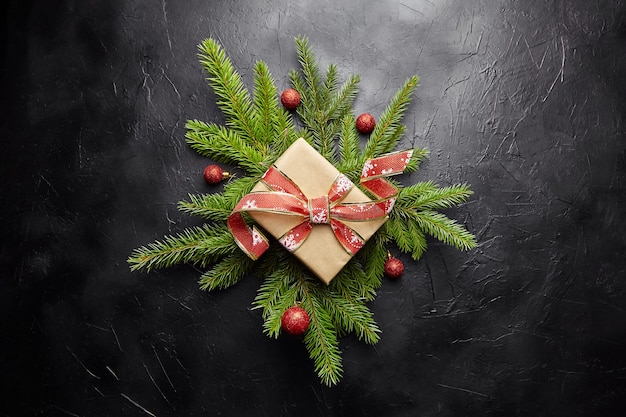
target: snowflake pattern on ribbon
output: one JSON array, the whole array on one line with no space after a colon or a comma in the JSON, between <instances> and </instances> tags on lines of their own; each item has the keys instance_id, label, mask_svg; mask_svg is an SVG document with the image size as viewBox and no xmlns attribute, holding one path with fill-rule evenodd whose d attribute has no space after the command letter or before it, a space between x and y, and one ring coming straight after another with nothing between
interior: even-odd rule
<instances>
[{"instance_id":1,"label":"snowflake pattern on ribbon","mask_svg":"<svg viewBox=\"0 0 626 417\"><path fill-rule=\"evenodd\" d=\"M299 241L295 238L297 237L294 233L290 233L286 235L279 239L279 243L288 250L292 252L299 246Z\"/></svg>"},{"instance_id":2,"label":"snowflake pattern on ribbon","mask_svg":"<svg viewBox=\"0 0 626 417\"><path fill-rule=\"evenodd\" d=\"M329 219L328 212L327 210L323 209L319 210L316 210L318 211L310 216L312 223L317 224L327 224Z\"/></svg>"}]
</instances>

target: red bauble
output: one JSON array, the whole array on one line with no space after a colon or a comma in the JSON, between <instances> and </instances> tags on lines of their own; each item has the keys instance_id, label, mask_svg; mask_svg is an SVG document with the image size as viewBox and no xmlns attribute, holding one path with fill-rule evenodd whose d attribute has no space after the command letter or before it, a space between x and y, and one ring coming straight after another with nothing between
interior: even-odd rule
<instances>
[{"instance_id":1,"label":"red bauble","mask_svg":"<svg viewBox=\"0 0 626 417\"><path fill-rule=\"evenodd\" d=\"M356 122L356 128L360 133L367 134L371 133L374 129L376 124L375 119L371 114L367 113L363 113L357 117Z\"/></svg>"},{"instance_id":2,"label":"red bauble","mask_svg":"<svg viewBox=\"0 0 626 417\"><path fill-rule=\"evenodd\" d=\"M283 91L280 97L282 105L288 110L292 110L298 107L301 101L300 94L295 89L289 88Z\"/></svg>"},{"instance_id":3,"label":"red bauble","mask_svg":"<svg viewBox=\"0 0 626 417\"><path fill-rule=\"evenodd\" d=\"M404 271L404 267L403 263L400 259L393 257L389 257L386 261L384 267L384 271L387 276L394 279L398 278L402 275Z\"/></svg>"},{"instance_id":4,"label":"red bauble","mask_svg":"<svg viewBox=\"0 0 626 417\"><path fill-rule=\"evenodd\" d=\"M229 174L221 169L218 165L210 165L205 168L203 172L203 176L206 182L210 184L216 184L229 176Z\"/></svg>"},{"instance_id":5,"label":"red bauble","mask_svg":"<svg viewBox=\"0 0 626 417\"><path fill-rule=\"evenodd\" d=\"M287 333L291 335L301 335L305 333L308 327L310 320L310 318L306 310L301 307L297 306L293 306L286 310L283 314L281 320L281 325L283 330Z\"/></svg>"}]
</instances>

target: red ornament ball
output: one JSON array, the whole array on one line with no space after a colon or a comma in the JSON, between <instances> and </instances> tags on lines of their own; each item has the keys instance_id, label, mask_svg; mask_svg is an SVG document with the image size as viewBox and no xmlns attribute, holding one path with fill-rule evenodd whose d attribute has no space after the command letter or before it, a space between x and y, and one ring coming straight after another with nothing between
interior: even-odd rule
<instances>
[{"instance_id":1,"label":"red ornament ball","mask_svg":"<svg viewBox=\"0 0 626 417\"><path fill-rule=\"evenodd\" d=\"M228 177L228 173L224 171L217 165L208 165L203 172L203 176L206 182L210 184L216 184L223 180L224 178Z\"/></svg>"},{"instance_id":2,"label":"red ornament ball","mask_svg":"<svg viewBox=\"0 0 626 417\"><path fill-rule=\"evenodd\" d=\"M371 114L367 113L363 113L357 117L356 122L356 127L359 132L365 134L369 134L374 130L376 123L375 118Z\"/></svg>"},{"instance_id":3,"label":"red ornament ball","mask_svg":"<svg viewBox=\"0 0 626 417\"><path fill-rule=\"evenodd\" d=\"M394 279L398 278L402 275L404 271L404 267L403 263L400 259L393 257L389 257L386 261L384 267L384 271L387 276Z\"/></svg>"},{"instance_id":4,"label":"red ornament ball","mask_svg":"<svg viewBox=\"0 0 626 417\"><path fill-rule=\"evenodd\" d=\"M283 314L281 320L281 325L283 330L287 333L291 335L301 335L305 333L309 325L310 318L306 310L301 307L297 306L293 306L286 310Z\"/></svg>"},{"instance_id":5,"label":"red ornament ball","mask_svg":"<svg viewBox=\"0 0 626 417\"><path fill-rule=\"evenodd\" d=\"M282 92L280 97L282 105L288 110L292 110L298 107L301 101L300 94L295 89L289 88Z\"/></svg>"}]
</instances>

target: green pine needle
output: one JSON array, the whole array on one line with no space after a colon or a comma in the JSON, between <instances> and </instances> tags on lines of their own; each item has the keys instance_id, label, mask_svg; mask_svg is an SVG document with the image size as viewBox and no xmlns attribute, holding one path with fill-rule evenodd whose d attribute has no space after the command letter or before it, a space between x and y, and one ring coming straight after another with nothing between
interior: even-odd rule
<instances>
[{"instance_id":1,"label":"green pine needle","mask_svg":"<svg viewBox=\"0 0 626 417\"><path fill-rule=\"evenodd\" d=\"M418 170L419 166L424 160L428 158L429 152L426 148L415 147L411 158L408 164L404 171L408 173L410 172L414 172Z\"/></svg>"},{"instance_id":2,"label":"green pine needle","mask_svg":"<svg viewBox=\"0 0 626 417\"><path fill-rule=\"evenodd\" d=\"M412 98L412 95L419 82L419 78L416 75L406 80L404 84L393 97L390 103L378 119L378 121L366 144L364 152L365 157L364 161L389 152L393 151L405 128L400 122Z\"/></svg>"},{"instance_id":3,"label":"green pine needle","mask_svg":"<svg viewBox=\"0 0 626 417\"><path fill-rule=\"evenodd\" d=\"M214 262L224 255L238 249L237 245L226 226L203 225L205 226L186 229L178 235L166 236L161 240L134 250L128 260L131 270L142 270L149 271L160 268L170 267L178 264L189 263L204 267Z\"/></svg>"},{"instance_id":4,"label":"green pine needle","mask_svg":"<svg viewBox=\"0 0 626 417\"><path fill-rule=\"evenodd\" d=\"M235 69L232 63L221 46L214 39L207 39L199 45L198 58L208 74L207 80L217 97L217 104L227 118L227 125L240 134L247 140L256 141L255 123L251 97L244 85L240 75Z\"/></svg>"},{"instance_id":5,"label":"green pine needle","mask_svg":"<svg viewBox=\"0 0 626 417\"><path fill-rule=\"evenodd\" d=\"M232 253L212 268L200 276L199 283L201 289L209 291L219 289L225 289L237 283L248 274L254 265L254 261L241 251L237 250Z\"/></svg>"},{"instance_id":6,"label":"green pine needle","mask_svg":"<svg viewBox=\"0 0 626 417\"><path fill-rule=\"evenodd\" d=\"M331 292L329 297L323 299L325 309L330 313L334 322L338 324L344 331L356 333L357 337L369 344L374 344L378 342L380 338L380 330L373 319L371 311L361 302L355 302L343 296Z\"/></svg>"},{"instance_id":7,"label":"green pine needle","mask_svg":"<svg viewBox=\"0 0 626 417\"><path fill-rule=\"evenodd\" d=\"M332 317L318 298L306 293L300 305L308 312L311 319L310 323L304 338L304 343L309 354L314 363L315 370L322 383L329 386L337 384L341 378L343 371L341 355L336 332Z\"/></svg>"},{"instance_id":8,"label":"green pine needle","mask_svg":"<svg viewBox=\"0 0 626 417\"><path fill-rule=\"evenodd\" d=\"M401 190L398 199L400 205L409 209L420 210L442 210L456 206L466 201L473 193L467 184L460 184L439 188L429 182L427 183L421 183L407 187Z\"/></svg>"},{"instance_id":9,"label":"green pine needle","mask_svg":"<svg viewBox=\"0 0 626 417\"><path fill-rule=\"evenodd\" d=\"M210 124L195 120L191 120L186 123L187 133L186 132L187 143L199 154L223 163L238 165L249 173L254 174L263 173L268 168L267 155L255 147L250 145L236 130L229 129L212 123Z\"/></svg>"},{"instance_id":10,"label":"green pine needle","mask_svg":"<svg viewBox=\"0 0 626 417\"><path fill-rule=\"evenodd\" d=\"M360 147L360 140L357 129L356 130L354 115L350 112L343 117L341 127L341 134L339 142L339 149L341 161L338 167L339 171L343 173L354 182L358 182L362 169L362 159Z\"/></svg>"},{"instance_id":11,"label":"green pine needle","mask_svg":"<svg viewBox=\"0 0 626 417\"><path fill-rule=\"evenodd\" d=\"M226 198L224 194L214 193L216 194L189 195L189 201L180 201L178 204L178 209L183 212L193 215L199 216L214 222L225 222L231 214L234 207L233 200Z\"/></svg>"},{"instance_id":12,"label":"green pine needle","mask_svg":"<svg viewBox=\"0 0 626 417\"><path fill-rule=\"evenodd\" d=\"M370 301L374 299L376 294L375 290L379 288L382 284L382 279L384 272L384 265L386 261L388 251L386 246L391 237L387 231L388 221L377 232L365 245L357 254L357 258L363 266L365 277L368 286L374 290L370 297L365 297Z\"/></svg>"},{"instance_id":13,"label":"green pine needle","mask_svg":"<svg viewBox=\"0 0 626 417\"><path fill-rule=\"evenodd\" d=\"M444 214L429 210L425 210L414 213L413 217L421 229L425 231L439 240L445 243L456 247L461 250L470 250L476 246L475 237L470 233L461 225L455 221L445 216Z\"/></svg>"},{"instance_id":14,"label":"green pine needle","mask_svg":"<svg viewBox=\"0 0 626 417\"><path fill-rule=\"evenodd\" d=\"M254 119L254 129L256 133L256 137L265 148L265 154L270 150L266 148L272 141L274 136L277 134L276 127L277 122L276 117L280 115L278 104L277 92L274 81L266 64L262 61L258 61L255 67L255 77L254 79L255 87L253 99Z\"/></svg>"}]
</instances>

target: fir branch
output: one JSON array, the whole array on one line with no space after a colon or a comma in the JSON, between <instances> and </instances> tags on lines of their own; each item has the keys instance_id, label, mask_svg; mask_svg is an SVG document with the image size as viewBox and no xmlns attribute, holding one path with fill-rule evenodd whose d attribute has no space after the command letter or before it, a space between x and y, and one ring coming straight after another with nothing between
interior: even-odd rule
<instances>
[{"instance_id":1,"label":"fir branch","mask_svg":"<svg viewBox=\"0 0 626 417\"><path fill-rule=\"evenodd\" d=\"M323 94L321 90L321 79L320 72L317 60L307 38L303 36L298 36L295 40L298 57L305 83L307 84L305 89L303 85L299 85L299 87L308 92L306 102L311 104L313 108L318 109L322 107L322 101Z\"/></svg>"},{"instance_id":2,"label":"fir branch","mask_svg":"<svg viewBox=\"0 0 626 417\"><path fill-rule=\"evenodd\" d=\"M404 84L398 91L392 99L390 103L380 117L366 144L364 152L365 161L393 150L399 138L400 130L402 130L400 122L411 100L413 91L418 84L419 79L416 75L406 80Z\"/></svg>"},{"instance_id":3,"label":"fir branch","mask_svg":"<svg viewBox=\"0 0 626 417\"><path fill-rule=\"evenodd\" d=\"M411 158L404 171L405 173L413 172L417 171L421 162L428 158L429 152L426 148L417 147L413 149L413 153Z\"/></svg>"},{"instance_id":4,"label":"fir branch","mask_svg":"<svg viewBox=\"0 0 626 417\"><path fill-rule=\"evenodd\" d=\"M282 316L287 309L297 304L297 290L293 287L287 287L280 294L276 301L263 311L263 332L270 337L278 338L281 333L282 327Z\"/></svg>"},{"instance_id":5,"label":"fir branch","mask_svg":"<svg viewBox=\"0 0 626 417\"><path fill-rule=\"evenodd\" d=\"M339 349L336 331L330 314L324 307L323 303L316 297L311 295L308 291L302 292L302 300L301 305L309 314L311 320L304 338L304 343L309 355L314 363L315 370L324 385L331 386L337 384L341 378L343 372L342 365L341 353Z\"/></svg>"},{"instance_id":6,"label":"fir branch","mask_svg":"<svg viewBox=\"0 0 626 417\"><path fill-rule=\"evenodd\" d=\"M165 236L161 241L157 241L134 250L128 260L132 271L142 269L148 271L172 266L178 264L191 263L204 267L214 262L225 254L238 250L238 247L226 226L218 226L204 225L200 227L195 227L187 229L176 235Z\"/></svg>"},{"instance_id":7,"label":"fir branch","mask_svg":"<svg viewBox=\"0 0 626 417\"><path fill-rule=\"evenodd\" d=\"M450 219L443 214L429 210L421 210L423 211L412 212L412 217L417 223L422 230L441 241L445 243L456 247L461 250L468 250L476 247L475 237L462 226L454 220Z\"/></svg>"},{"instance_id":8,"label":"fir branch","mask_svg":"<svg viewBox=\"0 0 626 417\"><path fill-rule=\"evenodd\" d=\"M322 88L320 90L321 93L320 102L326 104L331 96L331 95L335 93L338 83L338 76L339 78L338 70L338 66L335 64L330 64L326 72Z\"/></svg>"},{"instance_id":9,"label":"fir branch","mask_svg":"<svg viewBox=\"0 0 626 417\"><path fill-rule=\"evenodd\" d=\"M352 258L342 269L329 284L328 291L340 294L345 298L355 301L364 300L373 300L375 296L378 287L375 282L368 280L361 264L356 258Z\"/></svg>"},{"instance_id":10,"label":"fir branch","mask_svg":"<svg viewBox=\"0 0 626 417\"><path fill-rule=\"evenodd\" d=\"M360 340L364 340L367 344L374 344L378 342L380 338L379 334L380 330L374 320L371 311L361 302L355 302L341 295L330 292L323 299L325 309L329 312L334 322L346 331L350 333L354 332Z\"/></svg>"},{"instance_id":11,"label":"fir branch","mask_svg":"<svg viewBox=\"0 0 626 417\"><path fill-rule=\"evenodd\" d=\"M360 76L351 74L338 91L330 97L327 107L327 116L329 120L335 121L335 120L339 121L343 119L343 117L351 111L354 101L358 92L358 85L360 81ZM354 119L352 121L354 124Z\"/></svg>"},{"instance_id":12,"label":"fir branch","mask_svg":"<svg viewBox=\"0 0 626 417\"><path fill-rule=\"evenodd\" d=\"M417 261L417 260L421 259L427 248L427 241L426 236L423 230L419 228L416 222L408 222L409 229L409 233L411 233L413 237L412 246L410 253L413 260Z\"/></svg>"},{"instance_id":13,"label":"fir branch","mask_svg":"<svg viewBox=\"0 0 626 417\"><path fill-rule=\"evenodd\" d=\"M291 306L296 305L298 294L297 289L292 284L293 278L291 262L280 263L278 268L268 275L267 275L259 289L256 297L253 303L254 309L261 308L264 321L263 325L264 331L268 336L276 338L279 336L281 329L281 322L282 314Z\"/></svg>"},{"instance_id":14,"label":"fir branch","mask_svg":"<svg viewBox=\"0 0 626 417\"><path fill-rule=\"evenodd\" d=\"M459 184L440 188L432 186L432 182L425 185L433 187L420 187L421 183L401 189L397 202L404 208L416 210L441 210L456 206L466 201L473 193L467 184Z\"/></svg>"},{"instance_id":15,"label":"fir branch","mask_svg":"<svg viewBox=\"0 0 626 417\"><path fill-rule=\"evenodd\" d=\"M282 155L298 138L302 136L302 133L296 132L291 118L285 111L281 111L275 120L275 133L272 139L271 146L272 155ZM268 165L268 166L275 161L272 159Z\"/></svg>"},{"instance_id":16,"label":"fir branch","mask_svg":"<svg viewBox=\"0 0 626 417\"><path fill-rule=\"evenodd\" d=\"M278 105L277 91L273 80L267 65L262 61L258 61L255 66L254 77L255 88L253 96L254 120L255 131L257 132L257 137L263 146L267 146L271 141L275 133L275 120L280 113Z\"/></svg>"},{"instance_id":17,"label":"fir branch","mask_svg":"<svg viewBox=\"0 0 626 417\"><path fill-rule=\"evenodd\" d=\"M342 120L339 144L339 153L341 161L337 166L338 170L346 175L354 182L358 182L362 169L363 162L361 158L360 141L358 133L355 126L354 116L351 112L344 116Z\"/></svg>"},{"instance_id":18,"label":"fir branch","mask_svg":"<svg viewBox=\"0 0 626 417\"><path fill-rule=\"evenodd\" d=\"M409 222L405 217L404 219L397 215L398 211L395 207L392 214L386 224L386 228L387 232L402 252L412 252L414 248L414 239L416 238L409 229Z\"/></svg>"},{"instance_id":19,"label":"fir branch","mask_svg":"<svg viewBox=\"0 0 626 417\"><path fill-rule=\"evenodd\" d=\"M212 39L207 39L198 46L199 51L198 56L202 65L208 74L207 79L217 97L217 104L226 117L226 123L246 139L252 142L257 142L256 133L254 127L254 114L250 95L234 66L219 43Z\"/></svg>"},{"instance_id":20,"label":"fir branch","mask_svg":"<svg viewBox=\"0 0 626 417\"><path fill-rule=\"evenodd\" d=\"M226 221L234 208L234 200L226 198L223 194L217 193L212 194L189 195L189 201L180 201L178 204L178 209L183 212L193 215L197 215L215 222Z\"/></svg>"},{"instance_id":21,"label":"fir branch","mask_svg":"<svg viewBox=\"0 0 626 417\"><path fill-rule=\"evenodd\" d=\"M360 262L364 270L365 278L369 286L374 289L371 298L367 297L368 301L374 300L376 294L375 290L379 288L382 283L382 278L384 271L384 267L387 257L387 250L386 246L390 239L387 229L387 221L377 232L374 236L372 236L362 249L357 254L357 258Z\"/></svg>"},{"instance_id":22,"label":"fir branch","mask_svg":"<svg viewBox=\"0 0 626 417\"><path fill-rule=\"evenodd\" d=\"M396 204L400 205L407 209L411 208L407 205L413 198L417 198L422 195L429 193L435 192L440 188L432 181L423 181L404 187L400 191Z\"/></svg>"},{"instance_id":23,"label":"fir branch","mask_svg":"<svg viewBox=\"0 0 626 417\"><path fill-rule=\"evenodd\" d=\"M217 289L225 289L235 284L248 274L251 269L254 265L254 261L250 258L242 251L238 248L220 262L215 265L209 270L200 276L199 283L201 289L210 291Z\"/></svg>"},{"instance_id":24,"label":"fir branch","mask_svg":"<svg viewBox=\"0 0 626 417\"><path fill-rule=\"evenodd\" d=\"M260 151L256 148L249 145L240 135L237 131L212 123L208 124L204 122L196 120L191 120L186 123L187 132L186 134L187 142L191 148L200 154L221 163L232 164L236 164L251 174L262 173L267 169L267 155Z\"/></svg>"},{"instance_id":25,"label":"fir branch","mask_svg":"<svg viewBox=\"0 0 626 417\"><path fill-rule=\"evenodd\" d=\"M331 316L324 306L323 298L328 296L328 287L324 286L320 280L311 276L307 270L303 269L299 261L293 261L291 257L286 266L287 272L292 280L292 285L296 290L300 306L306 310L310 318L310 322L303 341L311 359L313 360L315 369L322 383L329 386L336 384L340 380L342 372L342 361L338 343L336 327Z\"/></svg>"},{"instance_id":26,"label":"fir branch","mask_svg":"<svg viewBox=\"0 0 626 417\"><path fill-rule=\"evenodd\" d=\"M337 163L337 156L333 141L335 134L333 127L329 120L327 104L330 93L334 91L337 77L337 68L333 64L328 68L325 81L322 81L318 64L307 38L301 36L296 39L297 51L301 67L302 77L295 71L291 71L292 83L301 95L302 100L297 112L306 126L312 133L313 145L318 152L333 164Z\"/></svg>"},{"instance_id":27,"label":"fir branch","mask_svg":"<svg viewBox=\"0 0 626 417\"><path fill-rule=\"evenodd\" d=\"M235 179L230 181L224 186L223 195L225 200L232 201L233 207L246 195L251 192L254 186L258 183L261 178L262 174L258 174L253 176L247 176Z\"/></svg>"},{"instance_id":28,"label":"fir branch","mask_svg":"<svg viewBox=\"0 0 626 417\"><path fill-rule=\"evenodd\" d=\"M289 72L289 78L292 85L295 90L300 94L301 98L301 102L299 106L296 111L299 117L306 123L304 119L307 115L311 113L308 109L311 108L315 108L312 104L313 100L309 96L310 91L307 87L306 83L302 76L300 72L292 68Z\"/></svg>"}]
</instances>

